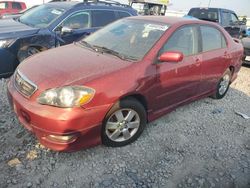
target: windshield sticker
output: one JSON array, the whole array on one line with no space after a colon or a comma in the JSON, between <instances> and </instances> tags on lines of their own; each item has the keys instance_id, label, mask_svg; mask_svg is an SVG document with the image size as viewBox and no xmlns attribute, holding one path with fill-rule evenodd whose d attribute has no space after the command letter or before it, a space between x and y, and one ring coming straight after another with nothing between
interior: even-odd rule
<instances>
[{"instance_id":1,"label":"windshield sticker","mask_svg":"<svg viewBox=\"0 0 250 188\"><path fill-rule=\"evenodd\" d=\"M159 25L151 24L147 24L149 25L145 25L145 27L142 33L142 37L145 38L147 38L149 35L149 33L154 32L160 31L161 32L165 32L168 28L168 26Z\"/></svg>"},{"instance_id":2,"label":"windshield sticker","mask_svg":"<svg viewBox=\"0 0 250 188\"><path fill-rule=\"evenodd\" d=\"M147 28L150 30L158 30L165 31L169 28L166 24L165 26L163 25L147 24L149 25L146 25L146 29Z\"/></svg>"},{"instance_id":3,"label":"windshield sticker","mask_svg":"<svg viewBox=\"0 0 250 188\"><path fill-rule=\"evenodd\" d=\"M62 11L54 9L50 12L53 14L60 15L62 14Z\"/></svg>"}]
</instances>

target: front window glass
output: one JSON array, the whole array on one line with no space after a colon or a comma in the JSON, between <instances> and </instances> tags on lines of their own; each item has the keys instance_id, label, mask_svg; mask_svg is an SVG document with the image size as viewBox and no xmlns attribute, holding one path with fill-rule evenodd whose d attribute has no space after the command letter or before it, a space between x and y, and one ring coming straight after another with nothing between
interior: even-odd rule
<instances>
[{"instance_id":1,"label":"front window glass","mask_svg":"<svg viewBox=\"0 0 250 188\"><path fill-rule=\"evenodd\" d=\"M231 12L231 19L233 23L235 23L239 21L235 14L232 14Z\"/></svg>"},{"instance_id":2,"label":"front window glass","mask_svg":"<svg viewBox=\"0 0 250 188\"><path fill-rule=\"evenodd\" d=\"M0 3L0 9L7 9L8 8L8 4L6 3Z\"/></svg>"},{"instance_id":3,"label":"front window glass","mask_svg":"<svg viewBox=\"0 0 250 188\"><path fill-rule=\"evenodd\" d=\"M142 59L145 55L160 38L163 34L168 28L167 24L163 24L156 22L146 21L123 19L125 20L120 20L96 32L82 41L82 43L87 43L95 47L102 47L102 49L108 49L116 52L125 57L130 58L134 60L138 60Z\"/></svg>"},{"instance_id":4,"label":"front window glass","mask_svg":"<svg viewBox=\"0 0 250 188\"><path fill-rule=\"evenodd\" d=\"M181 52L186 56L193 55L198 53L198 35L197 31L195 27L185 27L178 30L174 33L163 47L161 50L161 53L168 51L176 51Z\"/></svg>"},{"instance_id":5,"label":"front window glass","mask_svg":"<svg viewBox=\"0 0 250 188\"><path fill-rule=\"evenodd\" d=\"M21 16L19 20L20 22L30 26L40 28L44 28L48 26L61 15L65 12L65 11L66 10L53 7L48 4L44 5L42 5L35 8L27 12L22 16Z\"/></svg>"},{"instance_id":6,"label":"front window glass","mask_svg":"<svg viewBox=\"0 0 250 188\"><path fill-rule=\"evenodd\" d=\"M89 28L90 26L90 14L87 12L79 12L75 14L74 14L67 19L62 23L61 27L67 27L73 29L78 29Z\"/></svg>"}]
</instances>

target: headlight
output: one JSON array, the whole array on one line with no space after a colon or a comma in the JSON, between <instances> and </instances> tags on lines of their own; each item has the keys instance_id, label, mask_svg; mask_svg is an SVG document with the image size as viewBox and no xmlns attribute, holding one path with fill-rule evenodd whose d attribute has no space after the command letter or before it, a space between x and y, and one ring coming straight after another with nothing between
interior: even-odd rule
<instances>
[{"instance_id":1,"label":"headlight","mask_svg":"<svg viewBox=\"0 0 250 188\"><path fill-rule=\"evenodd\" d=\"M0 40L0 48L6 48L10 46L15 40L16 39L7 39L5 40Z\"/></svg>"},{"instance_id":2,"label":"headlight","mask_svg":"<svg viewBox=\"0 0 250 188\"><path fill-rule=\"evenodd\" d=\"M94 89L82 86L65 86L65 87L50 89L43 92L38 98L38 103L46 105L49 105L64 108L78 107L87 103L91 101L94 96L95 92L95 90Z\"/></svg>"}]
</instances>

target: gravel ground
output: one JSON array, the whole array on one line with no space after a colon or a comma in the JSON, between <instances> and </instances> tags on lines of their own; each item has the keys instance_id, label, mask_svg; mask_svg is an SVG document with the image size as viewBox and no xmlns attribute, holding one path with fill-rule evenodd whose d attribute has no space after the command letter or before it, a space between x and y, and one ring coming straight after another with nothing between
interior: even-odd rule
<instances>
[{"instance_id":1,"label":"gravel ground","mask_svg":"<svg viewBox=\"0 0 250 188\"><path fill-rule=\"evenodd\" d=\"M250 188L250 119L247 120L235 114L235 110L250 115L250 67L242 67L238 78L231 87L227 96L221 100L215 100L207 98L182 107L149 124L140 138L134 143L128 146L120 148L110 148L99 146L73 153L61 153L48 150L39 145L33 135L20 126L9 107L6 95L6 80L0 80L0 187L69 187L144 187L200 187L207 188L211 187L230 188Z\"/></svg>"}]
</instances>

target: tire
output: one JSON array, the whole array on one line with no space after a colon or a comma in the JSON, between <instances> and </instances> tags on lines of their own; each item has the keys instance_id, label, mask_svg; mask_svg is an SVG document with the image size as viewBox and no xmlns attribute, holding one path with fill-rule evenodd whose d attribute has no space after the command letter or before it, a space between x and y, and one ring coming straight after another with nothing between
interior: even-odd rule
<instances>
[{"instance_id":1,"label":"tire","mask_svg":"<svg viewBox=\"0 0 250 188\"><path fill-rule=\"evenodd\" d=\"M107 146L114 147L119 147L127 145L133 142L140 136L144 129L147 121L146 113L145 109L142 104L135 99L133 98L127 98L116 103L110 110L104 119L102 129L101 135L102 139L102 143Z\"/></svg>"},{"instance_id":2,"label":"tire","mask_svg":"<svg viewBox=\"0 0 250 188\"><path fill-rule=\"evenodd\" d=\"M40 52L40 50L38 48L34 47L28 47L28 48L24 50L20 50L18 53L18 58L19 62L21 62L27 58L31 56Z\"/></svg>"},{"instance_id":3,"label":"tire","mask_svg":"<svg viewBox=\"0 0 250 188\"><path fill-rule=\"evenodd\" d=\"M222 99L226 94L229 88L232 75L231 71L229 70L231 69L227 69L219 81L217 85L215 94L211 96L212 98L217 99Z\"/></svg>"}]
</instances>

